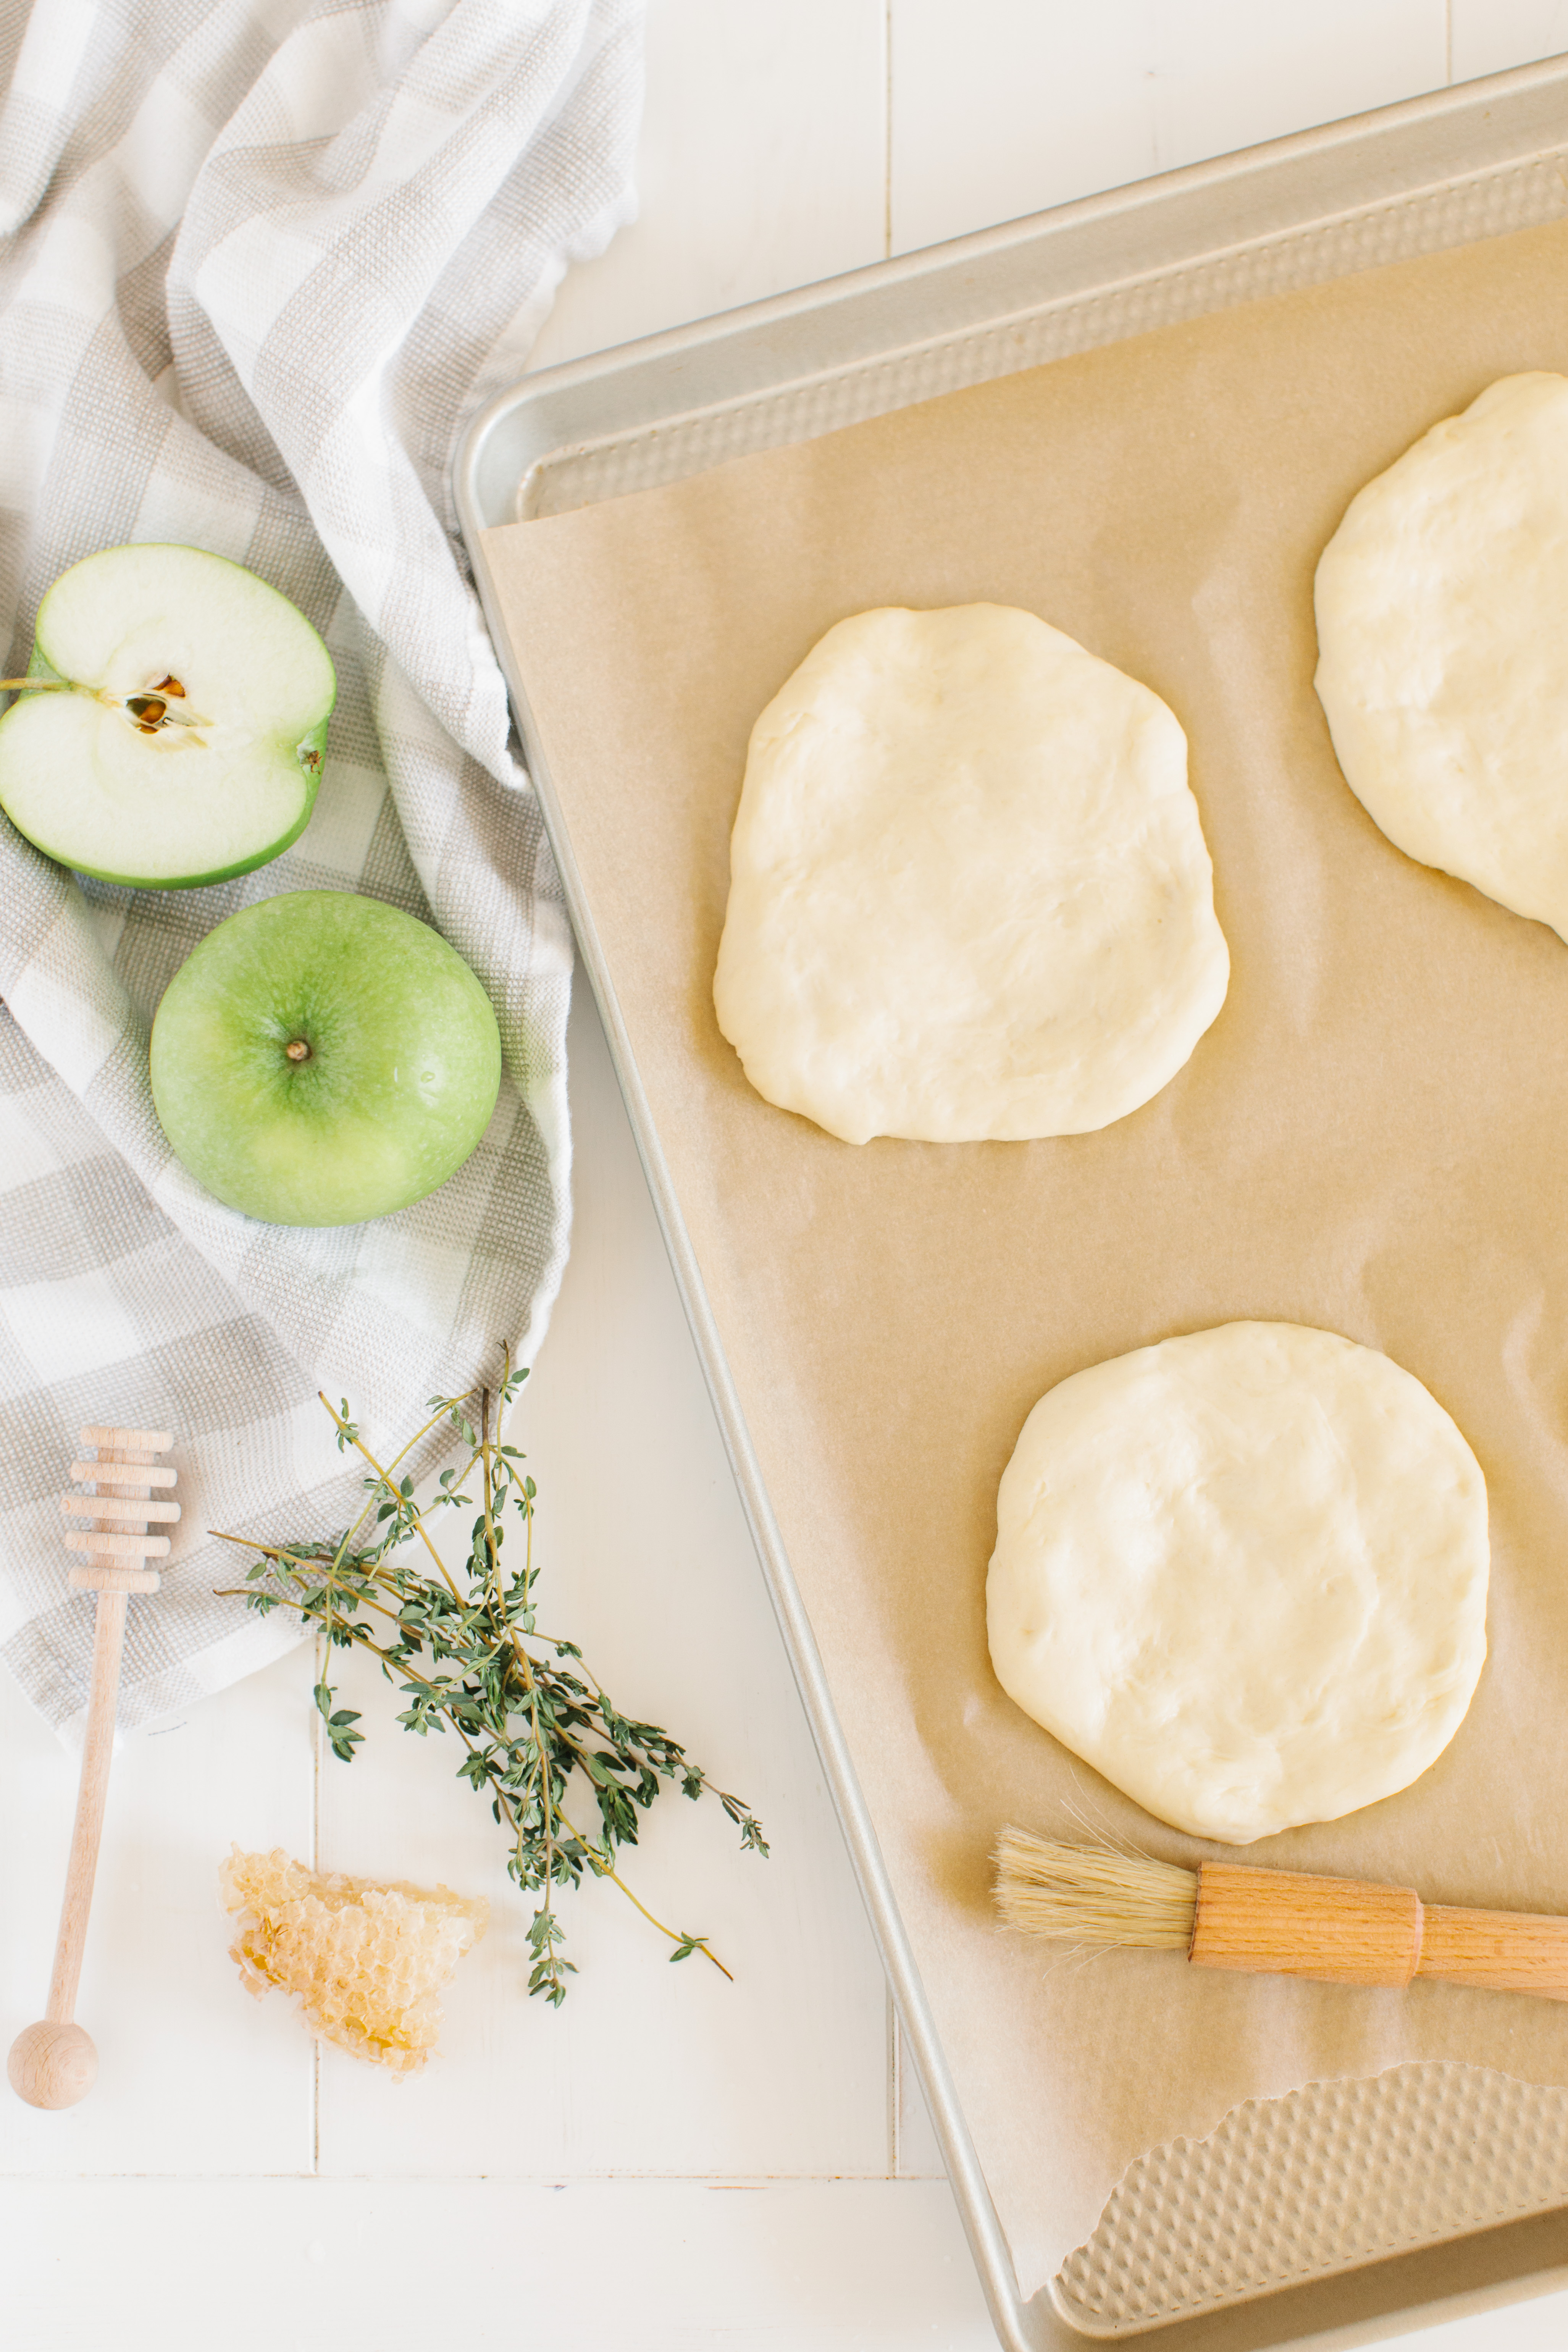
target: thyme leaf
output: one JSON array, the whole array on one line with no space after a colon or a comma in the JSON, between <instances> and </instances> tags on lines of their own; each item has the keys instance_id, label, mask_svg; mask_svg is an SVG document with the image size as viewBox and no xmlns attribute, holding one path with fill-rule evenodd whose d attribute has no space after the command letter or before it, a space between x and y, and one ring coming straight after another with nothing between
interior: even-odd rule
<instances>
[{"instance_id":1,"label":"thyme leaf","mask_svg":"<svg viewBox=\"0 0 1568 2352\"><path fill-rule=\"evenodd\" d=\"M530 1993L559 2007L574 1972L553 1897L589 1876L610 1879L672 1947L672 1962L700 1953L729 1977L705 1937L668 1927L643 1905L615 1867L621 1848L637 1844L640 1822L659 1794L675 1786L690 1801L710 1792L739 1832L742 1849L768 1855L760 1823L742 1799L715 1786L666 1730L621 1713L587 1667L578 1644L539 1632L534 1617L536 1485L519 1449L499 1443L501 1416L529 1374L504 1360L500 1386L428 1401L429 1419L384 1466L370 1451L347 1402L321 1401L334 1423L339 1451L357 1453L366 1465L365 1503L350 1527L330 1538L267 1545L212 1530L255 1553L237 1594L258 1614L288 1606L325 1635L329 1648L368 1650L405 1703L397 1720L419 1738L453 1731L462 1749L456 1773L488 1799L508 1842L508 1871L518 1885L539 1898L528 1933ZM404 1462L427 1434L445 1423L455 1433L468 1459L441 1472L431 1504L422 1509ZM364 1738L324 1673L312 1693L334 1757L350 1763ZM445 1509L473 1509L468 1559L456 1577L442 1561L426 1521ZM598 1821L593 1832L579 1830L563 1809L574 1773L590 1792ZM507 1568L501 1555L509 1522L515 1542Z\"/></svg>"}]
</instances>

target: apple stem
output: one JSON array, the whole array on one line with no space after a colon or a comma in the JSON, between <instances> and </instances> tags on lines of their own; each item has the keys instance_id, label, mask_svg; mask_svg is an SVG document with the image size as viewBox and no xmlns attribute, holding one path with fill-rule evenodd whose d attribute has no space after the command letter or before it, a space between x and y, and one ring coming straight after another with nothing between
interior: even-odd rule
<instances>
[{"instance_id":1,"label":"apple stem","mask_svg":"<svg viewBox=\"0 0 1568 2352\"><path fill-rule=\"evenodd\" d=\"M291 1041L285 1048L286 1057L295 1064L300 1064L311 1057L311 1048L307 1040L298 1038Z\"/></svg>"},{"instance_id":2,"label":"apple stem","mask_svg":"<svg viewBox=\"0 0 1568 2352\"><path fill-rule=\"evenodd\" d=\"M0 691L37 691L67 690L71 682L61 679L30 677L18 678L0 679Z\"/></svg>"}]
</instances>

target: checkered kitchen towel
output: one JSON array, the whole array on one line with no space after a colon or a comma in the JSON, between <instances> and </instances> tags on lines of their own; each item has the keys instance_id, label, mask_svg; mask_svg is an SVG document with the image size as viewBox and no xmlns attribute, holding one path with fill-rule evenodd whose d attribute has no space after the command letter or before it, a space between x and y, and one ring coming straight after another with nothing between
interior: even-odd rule
<instances>
[{"instance_id":1,"label":"checkered kitchen towel","mask_svg":"<svg viewBox=\"0 0 1568 2352\"><path fill-rule=\"evenodd\" d=\"M292 852L239 882L188 892L136 892L70 878L0 824L0 1654L48 1718L68 1726L83 1706L92 1602L68 1591L57 1497L83 1420L172 1429L185 1513L160 1595L132 1609L121 1715L132 1724L222 1686L285 1647L290 1626L212 1597L237 1563L204 1529L298 1534L343 1524L355 1496L313 1392L346 1393L371 1433L401 1439L426 1396L467 1386L507 1339L525 1362L541 1337L566 1254L569 1162L563 1061L571 941L533 798L510 751L506 695L453 539L447 469L459 421L519 368L568 261L597 252L631 212L629 169L640 96L641 0L33 0L0 130L0 582L14 676L29 656L33 612L53 577L89 551L130 540L190 542L247 564L301 606L332 650L340 688L316 815ZM151 1107L148 1027L163 987L201 935L242 904L300 887L361 889L435 921L486 982L500 1018L510 1078L481 1148L447 1186L400 1215L335 1232L268 1228L214 1202L172 1159Z\"/></svg>"}]
</instances>

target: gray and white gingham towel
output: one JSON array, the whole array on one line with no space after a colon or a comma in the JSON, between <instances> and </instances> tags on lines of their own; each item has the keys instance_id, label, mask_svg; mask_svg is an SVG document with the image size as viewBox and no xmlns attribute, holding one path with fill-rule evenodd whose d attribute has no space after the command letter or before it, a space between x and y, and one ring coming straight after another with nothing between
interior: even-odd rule
<instances>
[{"instance_id":1,"label":"gray and white gingham towel","mask_svg":"<svg viewBox=\"0 0 1568 2352\"><path fill-rule=\"evenodd\" d=\"M184 1515L160 1595L132 1607L121 1716L132 1724L222 1686L286 1647L292 1624L213 1597L237 1562L205 1529L298 1535L343 1524L357 1495L313 1392L328 1387L385 1444L405 1436L427 1395L467 1386L508 1341L525 1362L542 1336L564 1262L570 1205L564 1053L571 941L533 798L510 751L504 688L455 547L447 469L459 422L519 369L568 262L597 252L631 212L630 165L640 98L641 0L36 0L20 38L0 131L0 587L12 676L26 664L37 603L60 571L94 550L131 540L188 542L247 564L302 607L331 648L340 687L317 813L294 850L240 881L190 892L138 892L70 878L0 824L0 1654L51 1721L68 1726L83 1704L93 1604L68 1590L57 1498L84 1420L174 1430ZM162 989L201 935L242 904L300 887L363 889L434 921L486 982L500 1022L510 1080L479 1152L427 1202L366 1226L322 1231L268 1228L218 1205L173 1160L151 1107L146 1040Z\"/></svg>"}]
</instances>

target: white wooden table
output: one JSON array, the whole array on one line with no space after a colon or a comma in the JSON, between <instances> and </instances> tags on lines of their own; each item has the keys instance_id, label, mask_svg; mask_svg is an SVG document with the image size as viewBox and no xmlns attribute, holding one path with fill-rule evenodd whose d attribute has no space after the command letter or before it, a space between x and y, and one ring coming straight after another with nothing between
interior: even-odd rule
<instances>
[{"instance_id":1,"label":"white wooden table","mask_svg":"<svg viewBox=\"0 0 1568 2352\"><path fill-rule=\"evenodd\" d=\"M613 1888L590 1887L568 1911L581 1975L561 2013L523 1999L525 1909L500 1872L493 1826L441 1748L405 1738L384 1686L350 1666L342 1677L371 1736L352 1769L319 1755L307 1649L169 1726L128 1739L118 1763L80 2010L101 2051L100 2086L79 2109L43 2116L0 2095L0 2336L11 2352L273 2347L589 2352L624 2336L642 2352L832 2352L931 2345L982 2352L994 2342L758 1574L591 1005L580 995L572 1030L577 1185L575 1246L553 1326L514 1430L540 1480L550 1621L574 1632L622 1705L665 1723L763 1816L774 1858L742 1857L718 1810L667 1801L651 1822L633 1876L665 1916L711 1934L737 1984L694 1960L676 1969ZM535 355L547 363L1167 167L1568 47L1568 0L651 0L641 221L567 281ZM256 2008L240 1993L214 1900L215 1865L232 1841L490 1895L495 1924L450 1993L442 2062L404 2086L311 2045L279 1999ZM0 2042L40 2009L74 1792L72 1763L0 1677ZM1554 2352L1568 2340L1568 2292L1432 2331L1433 2352Z\"/></svg>"}]
</instances>

